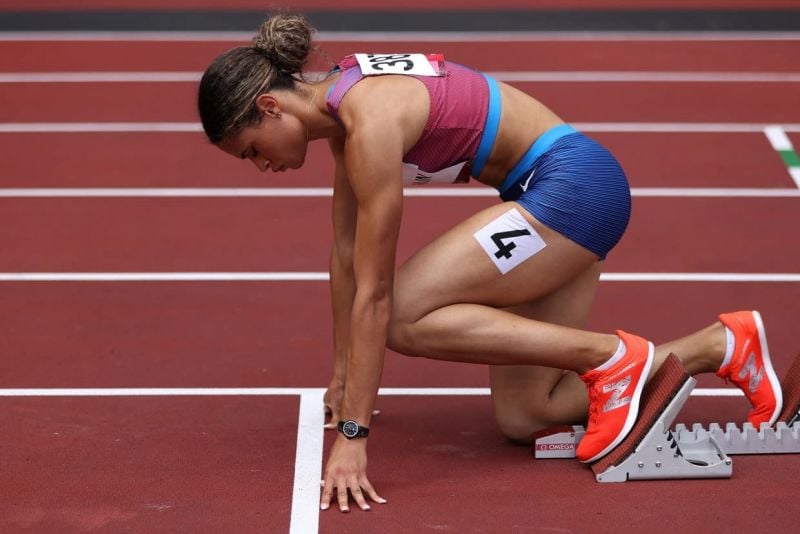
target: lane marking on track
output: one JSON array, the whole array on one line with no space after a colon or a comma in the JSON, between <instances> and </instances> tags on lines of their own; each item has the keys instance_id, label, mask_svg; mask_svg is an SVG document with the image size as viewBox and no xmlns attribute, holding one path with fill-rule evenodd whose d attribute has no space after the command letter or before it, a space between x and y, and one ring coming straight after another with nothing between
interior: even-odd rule
<instances>
[{"instance_id":1,"label":"lane marking on track","mask_svg":"<svg viewBox=\"0 0 800 534\"><path fill-rule=\"evenodd\" d=\"M283 396L300 395L290 526L289 534L302 534L319 531L320 481L322 477L324 453L324 416L323 404L324 388L91 388L84 389L71 388L38 389L0 389L0 397L142 397L163 396L167 397L240 395ZM378 394L382 396L489 396L489 388L381 388ZM728 388L696 388L691 392L691 396L718 397L734 397L744 395L740 390Z\"/></svg>"},{"instance_id":2,"label":"lane marking on track","mask_svg":"<svg viewBox=\"0 0 800 534\"><path fill-rule=\"evenodd\" d=\"M302 392L300 399L293 493L289 534L303 534L318 531L319 525L320 482L322 475L322 467L324 436L324 417L323 403L324 389Z\"/></svg>"},{"instance_id":3,"label":"lane marking on track","mask_svg":"<svg viewBox=\"0 0 800 534\"><path fill-rule=\"evenodd\" d=\"M0 188L0 198L185 198L224 197L228 198L253 197L332 197L333 188L318 187L288 188L270 187L272 188ZM633 197L729 198L734 197L757 198L781 198L800 197L800 189L790 188L631 188L631 192ZM408 197L497 197L497 192L489 187L404 187L404 195Z\"/></svg>"},{"instance_id":4,"label":"lane marking on track","mask_svg":"<svg viewBox=\"0 0 800 534\"><path fill-rule=\"evenodd\" d=\"M510 82L546 82L593 83L603 82L618 83L630 82L641 83L662 83L667 82L690 83L791 83L800 82L800 73L792 72L722 72L660 71L498 71L486 73L501 81ZM0 73L0 84L67 83L197 83L202 76L202 72L186 71L146 71L140 72L128 71L126 72L14 72ZM321 78L326 73L316 72L309 72L305 74L310 78Z\"/></svg>"},{"instance_id":5,"label":"lane marking on track","mask_svg":"<svg viewBox=\"0 0 800 534\"><path fill-rule=\"evenodd\" d=\"M175 397L202 396L290 396L297 395L308 399L307 405L312 411L319 412L315 417L324 415L322 408L322 398L326 388L7 388L0 390L0 397L150 397L154 396ZM379 396L488 396L490 392L489 388L462 388L435 387L431 388L379 388ZM742 390L733 388L695 388L692 392L692 396L731 397L743 396ZM314 483L318 491L320 477L318 475ZM322 429L321 421L318 428Z\"/></svg>"},{"instance_id":6,"label":"lane marking on track","mask_svg":"<svg viewBox=\"0 0 800 534\"><path fill-rule=\"evenodd\" d=\"M117 133L140 132L167 132L182 133L203 131L200 123L196 122L32 122L28 123L0 123L0 133ZM624 133L763 133L765 127L770 125L762 123L690 123L620 122L577 122L570 125L584 132ZM789 123L779 125L785 132L800 132L800 123Z\"/></svg>"},{"instance_id":7,"label":"lane marking on track","mask_svg":"<svg viewBox=\"0 0 800 534\"><path fill-rule=\"evenodd\" d=\"M779 126L768 126L764 128L764 132L774 150L777 151L783 161L787 165L787 170L800 191L800 159L783 127Z\"/></svg>"},{"instance_id":8,"label":"lane marking on track","mask_svg":"<svg viewBox=\"0 0 800 534\"><path fill-rule=\"evenodd\" d=\"M0 282L242 282L290 282L329 281L328 272L112 272L1 272ZM675 272L671 273L645 272L610 272L601 274L600 280L606 282L720 282L753 283L771 282L776 283L800 283L800 273L701 273Z\"/></svg>"},{"instance_id":9,"label":"lane marking on track","mask_svg":"<svg viewBox=\"0 0 800 534\"><path fill-rule=\"evenodd\" d=\"M333 42L500 42L508 41L521 42L527 41L536 42L566 41L589 42L643 41L648 42L695 41L701 42L712 41L728 42L733 41L800 41L800 32L725 32L703 31L692 32L634 31L629 32L579 31L464 31L432 32L320 31L315 34L316 43ZM164 31L156 32L136 31L104 32L99 31L15 32L0 32L0 41L100 41L129 42L148 41L171 42L234 42L249 43L253 36L253 32L220 31L214 32L174 32Z\"/></svg>"}]
</instances>

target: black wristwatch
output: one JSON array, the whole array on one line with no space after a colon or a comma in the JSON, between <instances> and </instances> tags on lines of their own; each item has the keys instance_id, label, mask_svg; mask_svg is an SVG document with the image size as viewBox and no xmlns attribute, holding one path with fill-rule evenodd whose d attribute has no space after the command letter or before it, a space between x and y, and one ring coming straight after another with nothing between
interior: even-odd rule
<instances>
[{"instance_id":1,"label":"black wristwatch","mask_svg":"<svg viewBox=\"0 0 800 534\"><path fill-rule=\"evenodd\" d=\"M348 439L367 437L369 433L369 428L359 425L355 420L348 420L346 421L339 421L338 426L338 430Z\"/></svg>"}]
</instances>

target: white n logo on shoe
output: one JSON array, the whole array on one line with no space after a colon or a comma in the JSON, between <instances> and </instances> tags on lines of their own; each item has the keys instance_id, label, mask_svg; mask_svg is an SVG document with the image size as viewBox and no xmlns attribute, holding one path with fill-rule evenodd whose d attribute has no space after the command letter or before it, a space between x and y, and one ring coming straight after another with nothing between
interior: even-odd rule
<instances>
[{"instance_id":1,"label":"white n logo on shoe","mask_svg":"<svg viewBox=\"0 0 800 534\"><path fill-rule=\"evenodd\" d=\"M744 379L749 373L750 377L748 386L750 393L754 394L758 388L763 378L764 373L764 369L757 367L755 352L751 352L748 357L738 376L739 379Z\"/></svg>"},{"instance_id":2,"label":"white n logo on shoe","mask_svg":"<svg viewBox=\"0 0 800 534\"><path fill-rule=\"evenodd\" d=\"M622 399L622 396L631 384L632 380L631 374L616 382L604 384L603 387L603 393L613 392L603 408L603 412L608 412L614 409L630 404L631 400L631 395Z\"/></svg>"}]
</instances>

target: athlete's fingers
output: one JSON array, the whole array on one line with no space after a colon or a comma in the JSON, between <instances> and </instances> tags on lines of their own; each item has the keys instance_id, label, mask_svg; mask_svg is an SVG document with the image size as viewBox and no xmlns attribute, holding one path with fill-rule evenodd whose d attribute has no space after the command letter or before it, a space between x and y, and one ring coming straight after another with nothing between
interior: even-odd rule
<instances>
[{"instance_id":1,"label":"athlete's fingers","mask_svg":"<svg viewBox=\"0 0 800 534\"><path fill-rule=\"evenodd\" d=\"M322 489L320 505L321 510L326 510L329 508L334 486L332 481L329 477L325 480L321 481L323 489Z\"/></svg>"},{"instance_id":2,"label":"athlete's fingers","mask_svg":"<svg viewBox=\"0 0 800 534\"><path fill-rule=\"evenodd\" d=\"M352 495L354 499L358 505L362 510L366 511L370 510L370 506L369 506L364 498L362 490L360 485L358 481L355 477L351 477L348 483L348 486Z\"/></svg>"},{"instance_id":3,"label":"athlete's fingers","mask_svg":"<svg viewBox=\"0 0 800 534\"><path fill-rule=\"evenodd\" d=\"M346 483L342 478L337 483L337 496L339 507L341 512L349 512L348 499L348 489Z\"/></svg>"},{"instance_id":4,"label":"athlete's fingers","mask_svg":"<svg viewBox=\"0 0 800 534\"><path fill-rule=\"evenodd\" d=\"M366 476L363 476L361 480L360 485L367 493L374 502L382 504L386 504L387 501L378 495L376 491L369 481Z\"/></svg>"}]
</instances>

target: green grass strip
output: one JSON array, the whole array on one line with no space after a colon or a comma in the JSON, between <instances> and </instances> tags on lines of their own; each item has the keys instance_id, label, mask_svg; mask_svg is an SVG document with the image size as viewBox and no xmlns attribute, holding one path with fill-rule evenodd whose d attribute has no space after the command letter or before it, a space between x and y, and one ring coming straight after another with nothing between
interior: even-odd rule
<instances>
[{"instance_id":1,"label":"green grass strip","mask_svg":"<svg viewBox=\"0 0 800 534\"><path fill-rule=\"evenodd\" d=\"M800 158L797 153L793 150L781 150L777 152L779 152L785 164L789 167L800 167Z\"/></svg>"}]
</instances>

